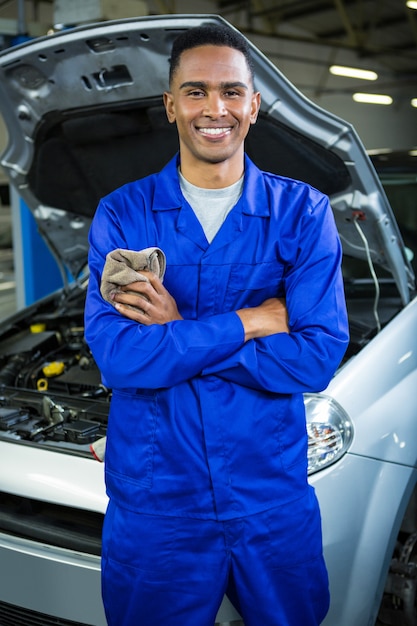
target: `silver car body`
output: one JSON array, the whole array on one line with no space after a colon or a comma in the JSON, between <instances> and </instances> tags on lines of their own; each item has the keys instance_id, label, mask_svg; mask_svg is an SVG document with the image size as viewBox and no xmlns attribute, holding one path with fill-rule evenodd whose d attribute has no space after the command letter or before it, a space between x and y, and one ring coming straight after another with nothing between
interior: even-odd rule
<instances>
[{"instance_id":1,"label":"silver car body","mask_svg":"<svg viewBox=\"0 0 417 626\"><path fill-rule=\"evenodd\" d=\"M259 130L248 136L248 151L261 167L308 181L328 193L348 263L346 271L347 297L353 346L325 393L306 397L308 424L320 424L335 437L333 443L312 440L311 484L316 488L322 511L325 555L330 577L332 602L325 626L368 626L375 623L385 587L389 596L394 574L389 571L400 530L411 536L417 529L416 481L417 477L417 302L414 298L414 276L395 218L376 173L361 142L351 125L309 102L253 45L257 86L262 96ZM86 280L87 233L95 205L77 214L66 186L59 199L59 164L50 162L50 185L41 186L44 155L65 155L62 141L75 142L80 153L88 124L100 134L111 111L121 112L121 125L133 123L132 109L150 111L145 123L155 123L141 148L140 176L153 159L152 144L164 163L175 148L175 139L157 139L163 131L160 96L167 87L168 56L173 38L183 29L205 22L223 22L216 16L175 15L117 21L81 27L33 41L0 53L0 108L10 139L0 161L14 188L32 210L42 234L70 281L63 291L18 313L0 326L0 338L8 344L31 320L50 319L49 310L63 311L74 290L85 291ZM39 427L39 437L30 419L24 437L16 426L0 430L0 540L0 616L14 610L30 617L32 611L44 615L44 624L73 623L103 626L105 622L100 595L100 550L85 548L79 537L90 524L98 527L106 506L102 465L91 458L87 440L75 441L74 436L48 441L48 432L65 422L67 395L56 392L49 407L48 428ZM8 417L9 406L39 404L42 391L8 382L0 393L0 406ZM32 514L41 503L35 532L26 528L18 505L29 502ZM81 393L75 399L73 413L88 414L87 402L99 406L95 396ZM87 516L73 542L63 520L72 512L72 517ZM225 597L217 621L231 621L240 617ZM57 540L49 525L57 511L65 538ZM97 410L98 424L108 409L105 402ZM372 271L375 266L383 278L375 281ZM103 181L96 194L108 192ZM124 158L114 150L113 159Z\"/></svg>"}]
</instances>

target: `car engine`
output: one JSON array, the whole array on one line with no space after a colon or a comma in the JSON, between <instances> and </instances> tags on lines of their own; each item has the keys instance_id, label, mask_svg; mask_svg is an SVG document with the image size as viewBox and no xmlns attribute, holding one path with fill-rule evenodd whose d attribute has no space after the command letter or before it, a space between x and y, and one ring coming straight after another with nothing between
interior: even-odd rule
<instances>
[{"instance_id":1,"label":"car engine","mask_svg":"<svg viewBox=\"0 0 417 626\"><path fill-rule=\"evenodd\" d=\"M50 447L64 451L90 454L89 445L105 435L110 396L111 392L102 385L100 373L84 339L83 316L85 296L85 289L75 287L70 293L53 296L31 307L21 319L18 314L8 320L6 332L2 333L0 344L0 439L12 440L18 442Z\"/></svg>"}]
</instances>

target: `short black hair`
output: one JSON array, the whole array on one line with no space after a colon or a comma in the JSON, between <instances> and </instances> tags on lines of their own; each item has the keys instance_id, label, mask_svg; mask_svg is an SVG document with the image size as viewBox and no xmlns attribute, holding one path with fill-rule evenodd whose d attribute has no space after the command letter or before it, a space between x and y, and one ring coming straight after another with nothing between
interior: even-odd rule
<instances>
[{"instance_id":1,"label":"short black hair","mask_svg":"<svg viewBox=\"0 0 417 626\"><path fill-rule=\"evenodd\" d=\"M174 75L179 65L181 54L185 51L197 47L206 45L225 46L238 50L244 55L251 77L253 84L254 80L254 65L248 42L239 32L225 25L213 24L208 24L192 28L183 32L174 40L171 53L169 71L169 83L171 84Z\"/></svg>"}]
</instances>

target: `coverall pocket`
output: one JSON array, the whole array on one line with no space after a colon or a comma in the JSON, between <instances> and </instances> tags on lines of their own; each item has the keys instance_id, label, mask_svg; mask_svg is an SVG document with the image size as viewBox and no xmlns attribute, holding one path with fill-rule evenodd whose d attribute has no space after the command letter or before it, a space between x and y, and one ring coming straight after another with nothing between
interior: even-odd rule
<instances>
[{"instance_id":1,"label":"coverall pocket","mask_svg":"<svg viewBox=\"0 0 417 626\"><path fill-rule=\"evenodd\" d=\"M153 480L153 466L158 416L157 405L157 393L153 390L133 390L129 391L113 390L107 435L106 464L106 472L120 477L124 480L133 482L139 487L151 489Z\"/></svg>"},{"instance_id":2,"label":"coverall pocket","mask_svg":"<svg viewBox=\"0 0 417 626\"><path fill-rule=\"evenodd\" d=\"M307 466L307 447L308 443L306 431L306 422L303 398L302 394L296 394L288 397L288 404L281 404L280 409L280 415L278 431L278 441L280 456L283 467L287 472L301 466ZM287 419L290 414L291 420Z\"/></svg>"},{"instance_id":3,"label":"coverall pocket","mask_svg":"<svg viewBox=\"0 0 417 626\"><path fill-rule=\"evenodd\" d=\"M247 306L258 306L268 298L279 297L282 293L282 289L281 282L284 268L275 261L253 264L235 264L231 269L227 289L227 304L232 308Z\"/></svg>"}]
</instances>

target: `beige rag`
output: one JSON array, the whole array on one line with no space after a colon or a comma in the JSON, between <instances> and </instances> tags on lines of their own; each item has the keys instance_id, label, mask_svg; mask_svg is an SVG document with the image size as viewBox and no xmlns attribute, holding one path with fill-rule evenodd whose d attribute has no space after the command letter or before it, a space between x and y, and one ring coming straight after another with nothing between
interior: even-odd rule
<instances>
[{"instance_id":1,"label":"beige rag","mask_svg":"<svg viewBox=\"0 0 417 626\"><path fill-rule=\"evenodd\" d=\"M154 272L162 281L164 277L166 266L166 258L164 252L155 246L138 251L123 249L115 249L107 254L102 276L100 290L102 295L105 300L113 304L112 295L121 291L121 287L137 281L144 281L149 282L149 279L140 271L147 270ZM106 440L105 436L89 445L92 454L99 462L103 462L105 457Z\"/></svg>"},{"instance_id":2,"label":"beige rag","mask_svg":"<svg viewBox=\"0 0 417 626\"><path fill-rule=\"evenodd\" d=\"M166 266L166 258L164 252L155 246L138 251L123 249L115 249L107 254L105 264L102 275L100 291L104 299L114 305L112 295L121 291L122 287L134 282L141 281L149 282L149 279L140 272L146 270L154 272L162 281L164 277Z\"/></svg>"}]
</instances>

